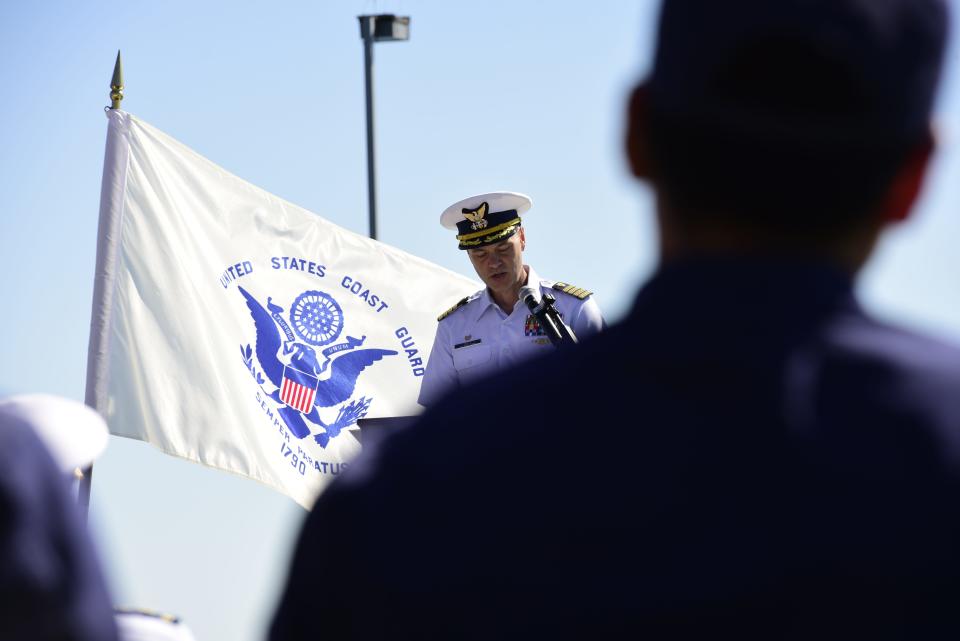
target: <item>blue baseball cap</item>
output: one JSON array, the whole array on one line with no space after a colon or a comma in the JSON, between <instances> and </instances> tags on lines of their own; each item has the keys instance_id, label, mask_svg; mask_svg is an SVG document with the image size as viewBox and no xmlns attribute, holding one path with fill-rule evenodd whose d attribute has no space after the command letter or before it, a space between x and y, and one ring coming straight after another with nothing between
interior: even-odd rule
<instances>
[{"instance_id":1,"label":"blue baseball cap","mask_svg":"<svg viewBox=\"0 0 960 641\"><path fill-rule=\"evenodd\" d=\"M947 36L948 12L945 0L663 0L654 65L647 84L653 113L678 121L773 139L818 136L856 140L912 141L927 132Z\"/></svg>"}]
</instances>

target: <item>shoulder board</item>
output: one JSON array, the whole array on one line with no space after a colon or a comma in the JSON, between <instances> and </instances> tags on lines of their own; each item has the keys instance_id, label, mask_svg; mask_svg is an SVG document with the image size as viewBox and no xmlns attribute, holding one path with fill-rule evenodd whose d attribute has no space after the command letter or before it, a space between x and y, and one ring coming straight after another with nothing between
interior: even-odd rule
<instances>
[{"instance_id":1,"label":"shoulder board","mask_svg":"<svg viewBox=\"0 0 960 641\"><path fill-rule=\"evenodd\" d=\"M455 304L437 317L438 322L443 320L450 315L456 311L460 308L466 305L470 300L472 296L467 296L462 299Z\"/></svg>"},{"instance_id":2,"label":"shoulder board","mask_svg":"<svg viewBox=\"0 0 960 641\"><path fill-rule=\"evenodd\" d=\"M568 283L560 282L556 282L551 286L554 289L582 300L592 295L592 292Z\"/></svg>"}]
</instances>

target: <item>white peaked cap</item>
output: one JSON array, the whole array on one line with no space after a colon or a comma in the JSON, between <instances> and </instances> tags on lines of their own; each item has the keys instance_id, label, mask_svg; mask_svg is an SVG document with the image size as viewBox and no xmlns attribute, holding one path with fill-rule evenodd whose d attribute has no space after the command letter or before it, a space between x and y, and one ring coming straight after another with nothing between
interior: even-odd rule
<instances>
[{"instance_id":1,"label":"white peaked cap","mask_svg":"<svg viewBox=\"0 0 960 641\"><path fill-rule=\"evenodd\" d=\"M442 214L440 220L442 227L449 229L456 229L457 223L466 220L462 209L473 210L479 207L482 203L487 202L490 213L512 210L516 210L518 216L524 215L532 206L532 201L530 197L522 193L501 191L476 195L459 201L446 208Z\"/></svg>"},{"instance_id":2,"label":"white peaked cap","mask_svg":"<svg viewBox=\"0 0 960 641\"><path fill-rule=\"evenodd\" d=\"M88 467L105 449L108 441L108 431L104 420L97 412L80 402L58 396L43 394L23 394L0 399L0 429L9 424L18 423L29 425L46 445L54 460L65 473L72 473L75 469Z\"/></svg>"}]
</instances>

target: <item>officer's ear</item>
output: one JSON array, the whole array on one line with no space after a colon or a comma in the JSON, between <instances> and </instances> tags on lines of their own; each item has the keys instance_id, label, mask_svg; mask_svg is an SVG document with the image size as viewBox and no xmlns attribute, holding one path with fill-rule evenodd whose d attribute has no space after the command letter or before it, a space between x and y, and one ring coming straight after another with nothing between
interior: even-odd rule
<instances>
[{"instance_id":1,"label":"officer's ear","mask_svg":"<svg viewBox=\"0 0 960 641\"><path fill-rule=\"evenodd\" d=\"M624 141L626 155L633 175L642 180L647 180L651 179L650 152L648 144L649 120L649 91L646 83L641 83L633 90L629 102L626 116L625 137Z\"/></svg>"},{"instance_id":2,"label":"officer's ear","mask_svg":"<svg viewBox=\"0 0 960 641\"><path fill-rule=\"evenodd\" d=\"M922 188L929 162L936 147L935 134L929 129L923 139L910 150L900 168L893 178L881 204L880 216L883 223L894 223L901 222L907 219Z\"/></svg>"}]
</instances>

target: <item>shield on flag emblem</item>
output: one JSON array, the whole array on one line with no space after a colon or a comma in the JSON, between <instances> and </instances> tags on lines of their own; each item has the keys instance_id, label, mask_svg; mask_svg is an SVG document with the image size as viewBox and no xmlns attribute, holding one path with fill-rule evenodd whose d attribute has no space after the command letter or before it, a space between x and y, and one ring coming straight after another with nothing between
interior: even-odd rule
<instances>
[{"instance_id":1,"label":"shield on flag emblem","mask_svg":"<svg viewBox=\"0 0 960 641\"><path fill-rule=\"evenodd\" d=\"M288 365L284 367L280 392L280 399L291 407L305 414L309 414L313 407L319 379L311 374L305 373Z\"/></svg>"}]
</instances>

